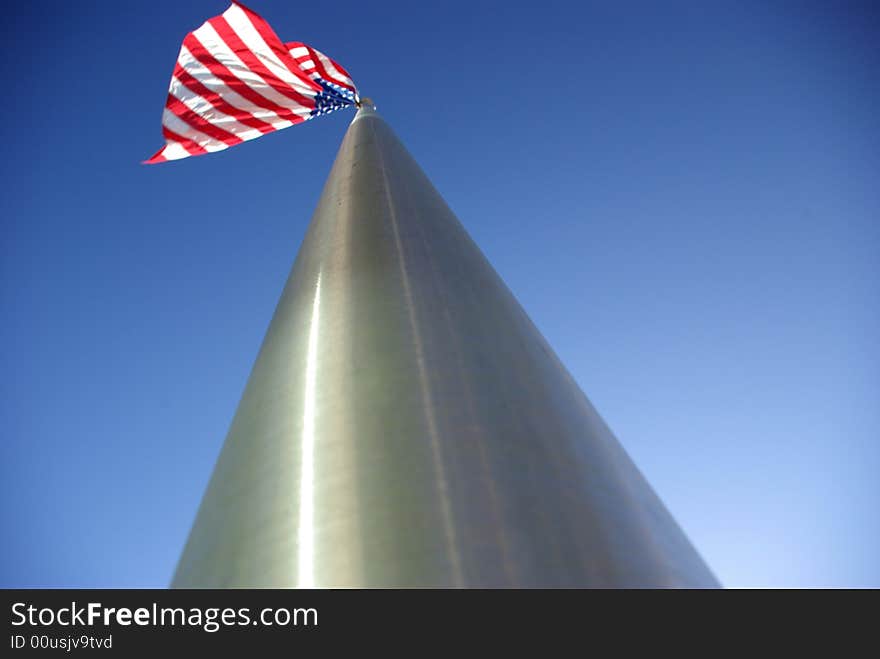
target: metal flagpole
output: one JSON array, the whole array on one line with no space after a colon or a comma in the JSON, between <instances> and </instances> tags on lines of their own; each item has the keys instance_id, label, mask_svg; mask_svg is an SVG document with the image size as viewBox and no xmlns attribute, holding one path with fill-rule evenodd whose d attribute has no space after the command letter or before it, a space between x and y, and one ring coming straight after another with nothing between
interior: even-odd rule
<instances>
[{"instance_id":1,"label":"metal flagpole","mask_svg":"<svg viewBox=\"0 0 880 659\"><path fill-rule=\"evenodd\" d=\"M261 348L174 576L174 587L716 587L717 581L561 362L392 130L365 98L347 132Z\"/></svg>"}]
</instances>

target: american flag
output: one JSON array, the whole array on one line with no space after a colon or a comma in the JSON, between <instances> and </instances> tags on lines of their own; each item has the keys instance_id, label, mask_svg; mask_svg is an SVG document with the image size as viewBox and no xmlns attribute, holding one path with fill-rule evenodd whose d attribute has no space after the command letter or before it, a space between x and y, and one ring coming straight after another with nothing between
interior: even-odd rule
<instances>
[{"instance_id":1,"label":"american flag","mask_svg":"<svg viewBox=\"0 0 880 659\"><path fill-rule=\"evenodd\" d=\"M235 145L359 102L357 89L345 69L316 49L299 42L283 43L264 19L240 3L234 2L223 14L210 19L184 38L171 80L162 122L166 145L144 163L151 164L219 151Z\"/></svg>"}]
</instances>

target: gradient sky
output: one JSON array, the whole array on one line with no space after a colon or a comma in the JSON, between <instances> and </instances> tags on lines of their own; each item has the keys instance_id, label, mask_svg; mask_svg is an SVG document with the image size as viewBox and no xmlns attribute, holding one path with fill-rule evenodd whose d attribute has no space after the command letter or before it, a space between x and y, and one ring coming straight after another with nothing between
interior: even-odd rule
<instances>
[{"instance_id":1,"label":"gradient sky","mask_svg":"<svg viewBox=\"0 0 880 659\"><path fill-rule=\"evenodd\" d=\"M880 586L880 84L880 17L876 3L814 2L479 3L288 2L250 1L284 39L309 42L343 63L423 167L726 586ZM4 22L2 161L0 476L3 541L0 545L0 586L167 586L285 280L352 112L340 112L213 155L148 168L138 163L161 147L160 118L171 70L183 35L228 6L225 0L13 3Z\"/></svg>"}]
</instances>

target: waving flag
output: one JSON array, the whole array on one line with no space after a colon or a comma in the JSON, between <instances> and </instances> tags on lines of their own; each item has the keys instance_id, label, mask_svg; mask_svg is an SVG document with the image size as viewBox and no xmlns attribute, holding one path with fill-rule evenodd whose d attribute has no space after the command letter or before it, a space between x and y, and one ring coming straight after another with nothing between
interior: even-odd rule
<instances>
[{"instance_id":1,"label":"waving flag","mask_svg":"<svg viewBox=\"0 0 880 659\"><path fill-rule=\"evenodd\" d=\"M218 151L359 102L358 91L346 70L318 50L298 42L283 43L264 19L240 3L234 2L223 14L210 19L184 38L171 80L162 122L166 145L146 162L150 164Z\"/></svg>"}]
</instances>

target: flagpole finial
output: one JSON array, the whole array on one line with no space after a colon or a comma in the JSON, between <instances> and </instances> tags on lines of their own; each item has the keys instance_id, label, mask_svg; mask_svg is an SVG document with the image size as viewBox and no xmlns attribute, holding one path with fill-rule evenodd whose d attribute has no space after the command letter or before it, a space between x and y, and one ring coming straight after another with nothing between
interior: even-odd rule
<instances>
[{"instance_id":1,"label":"flagpole finial","mask_svg":"<svg viewBox=\"0 0 880 659\"><path fill-rule=\"evenodd\" d=\"M352 124L361 118L365 117L376 116L377 114L376 107L371 98L358 98L357 111L354 118L352 120Z\"/></svg>"}]
</instances>

